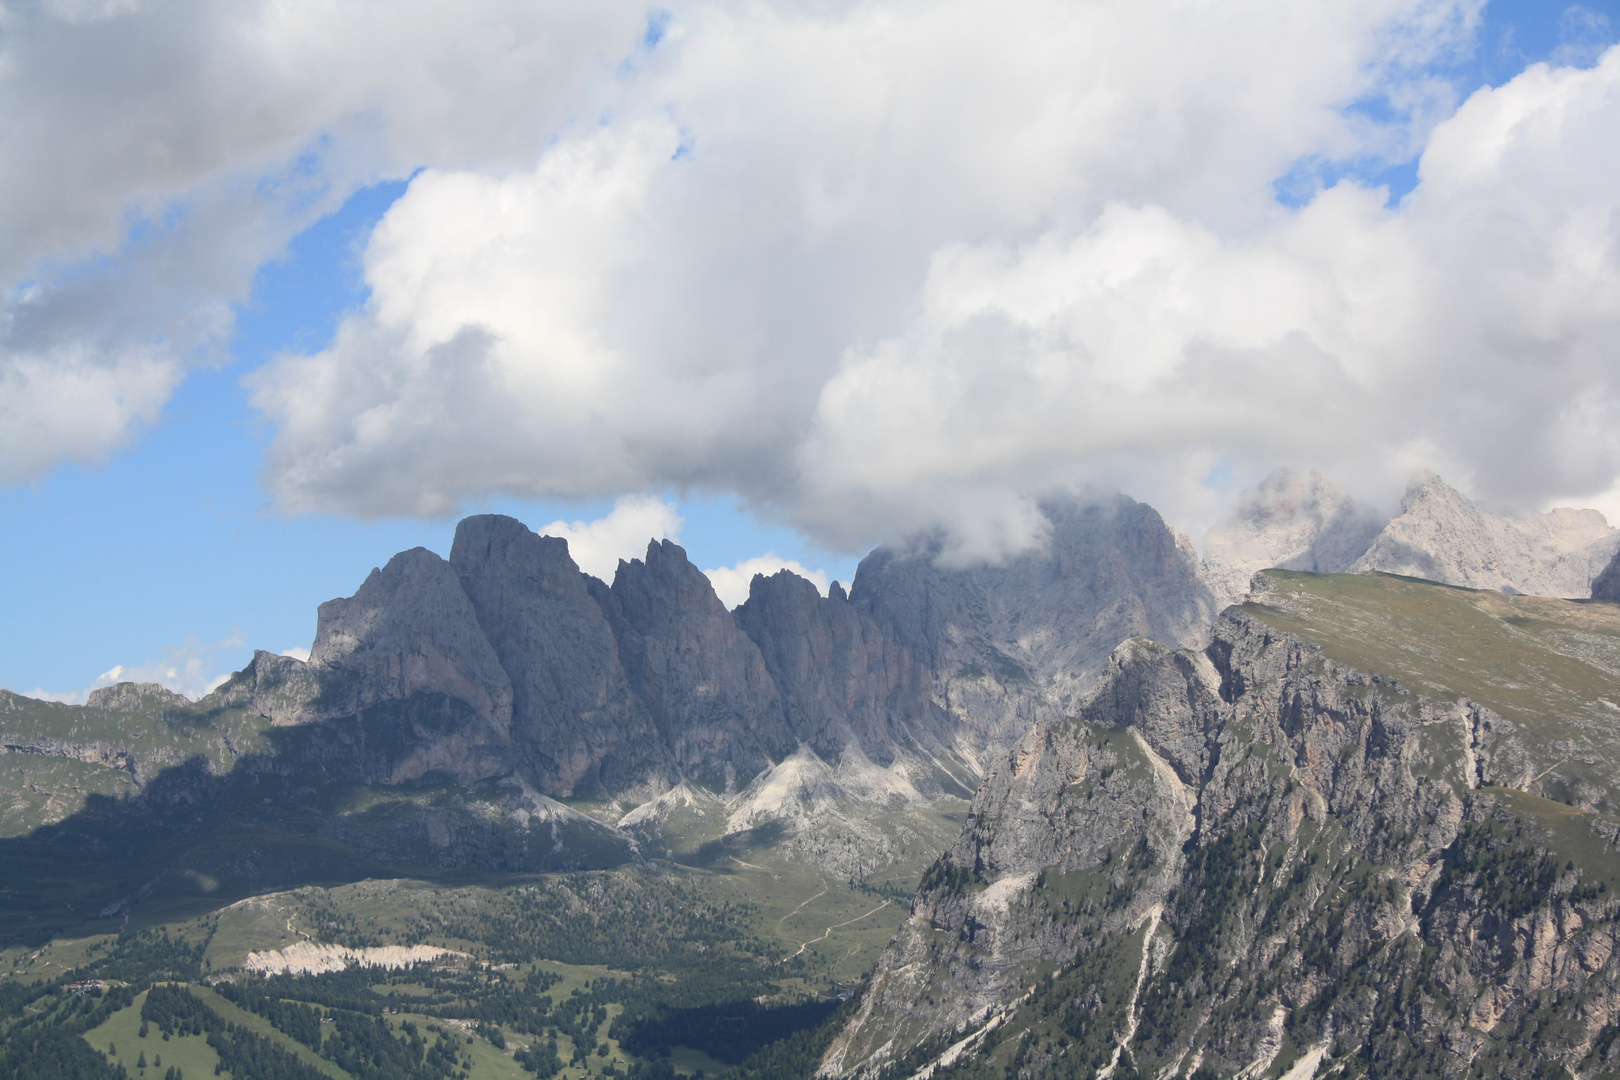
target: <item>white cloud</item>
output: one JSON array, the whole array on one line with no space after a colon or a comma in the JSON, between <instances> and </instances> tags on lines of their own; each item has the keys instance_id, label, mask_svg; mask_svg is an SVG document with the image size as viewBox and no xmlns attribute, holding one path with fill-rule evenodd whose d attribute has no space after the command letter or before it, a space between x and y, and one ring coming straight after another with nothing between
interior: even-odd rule
<instances>
[{"instance_id":1,"label":"white cloud","mask_svg":"<svg viewBox=\"0 0 1620 1080\"><path fill-rule=\"evenodd\" d=\"M829 582L826 572L820 569L808 569L796 560L784 559L770 551L763 555L741 561L733 566L705 570L719 598L728 609L733 609L748 599L752 578L758 574L770 576L784 569L812 581L823 596L827 595Z\"/></svg>"},{"instance_id":2,"label":"white cloud","mask_svg":"<svg viewBox=\"0 0 1620 1080\"><path fill-rule=\"evenodd\" d=\"M253 378L255 401L277 427L266 479L284 508L369 514L447 513L476 493L592 497L665 486L739 490L752 505L845 549L927 523L982 527L985 547L1017 543L1027 530L1031 491L1075 475L1067 422L1028 424L1021 396L1042 386L1010 375L1024 360L1019 332L985 342L985 380L912 358L968 396L866 399L846 427L833 412L840 395L861 394L856 368L868 350L902 351L928 332L907 322L934 301L954 259L961 304L973 304L975 265L1038 253L1016 284L1023 308L1054 311L1072 298L1064 254L1085 234L1113 240L1092 258L1095 285L1110 274L1097 260L1157 243L1141 272L1183 279L1179 322L1154 333L1156 371L1130 370L1138 355L1080 358L1049 347L1045 364L1079 396L1099 385L1142 392L1177 368L1206 315L1239 325L1248 287L1267 286L1290 267L1256 247L1251 278L1196 295L1217 274L1175 265L1189 251L1213 265L1232 239L1251 247L1286 221L1269 185L1298 160L1403 154L1454 102L1421 65L1463 44L1479 5L1396 0L1374 5L1246 3L1191 11L1180 5L1079 5L1026 0L1008 11L943 0L898 9L693 6L675 10L669 39L623 84L606 123L566 130L530 168L431 170L418 175L373 235L363 261L372 299L320 354L285 356ZM967 436L991 476L962 476L959 444L929 466L908 417L967 411L993 430ZM1134 345L1145 324L1098 301L1112 328L1093 348ZM1344 111L1347 103L1384 94L1397 120L1377 126ZM1119 448L1098 437L1084 451L1117 458ZM1228 452L1206 436L1201 457ZM1114 225L1136 208L1141 226Z\"/></svg>"},{"instance_id":3,"label":"white cloud","mask_svg":"<svg viewBox=\"0 0 1620 1080\"><path fill-rule=\"evenodd\" d=\"M255 269L360 184L426 167L476 161L494 169L528 161L570 119L592 113L617 64L635 48L646 10L634 4L560 1L540 7L503 0L475 0L454 6L370 0L334 5L303 0L144 4L130 0L55 0L0 8L0 245L0 418L41 415L19 426L1 423L0 484L31 480L65 459L92 462L127 439L132 424L151 421L187 368L219 359L230 336L230 306L245 299ZM56 423L54 410L71 383L89 415L79 426Z\"/></svg>"},{"instance_id":4,"label":"white cloud","mask_svg":"<svg viewBox=\"0 0 1620 1080\"><path fill-rule=\"evenodd\" d=\"M24 696L70 704L83 704L91 691L125 682L156 683L196 701L227 681L231 673L216 673L218 654L226 650L240 648L245 644L245 637L238 631L226 639L206 645L190 634L182 643L166 646L162 659L137 666L116 665L101 674L86 689L67 692L51 692L35 688Z\"/></svg>"},{"instance_id":5,"label":"white cloud","mask_svg":"<svg viewBox=\"0 0 1620 1080\"><path fill-rule=\"evenodd\" d=\"M1620 195L1620 49L1592 70L1535 68L1500 89L1480 92L1433 132L1421 163L1421 184L1399 208L1386 207L1384 193L1344 183L1262 229L1230 236L1158 206L1113 203L1082 231L1054 230L1027 242L952 245L935 253L918 313L902 333L851 350L821 393L814 432L800 447L804 518L837 535L856 535L879 509L903 524L925 524L953 499L969 525L1009 492L1115 482L1163 507L1198 514L1195 482L1221 460L1254 478L1279 461L1310 463L1377 491L1391 490L1420 464L1433 466L1485 498L1523 507L1602 492L1620 472Z\"/></svg>"},{"instance_id":6,"label":"white cloud","mask_svg":"<svg viewBox=\"0 0 1620 1080\"><path fill-rule=\"evenodd\" d=\"M643 557L649 540L678 539L683 521L676 506L654 496L621 496L607 515L594 521L555 521L536 530L541 534L567 539L572 559L584 572L611 582L619 561Z\"/></svg>"},{"instance_id":7,"label":"white cloud","mask_svg":"<svg viewBox=\"0 0 1620 1080\"><path fill-rule=\"evenodd\" d=\"M288 656L301 661L307 662L310 658L311 652L310 648L298 647L292 647L282 651L280 655Z\"/></svg>"},{"instance_id":8,"label":"white cloud","mask_svg":"<svg viewBox=\"0 0 1620 1080\"><path fill-rule=\"evenodd\" d=\"M63 459L92 464L125 440L133 424L154 422L184 372L172 357L134 350L110 357L97 356L82 342L61 344L43 354L16 353L0 359L0 484L25 482L43 474Z\"/></svg>"},{"instance_id":9,"label":"white cloud","mask_svg":"<svg viewBox=\"0 0 1620 1080\"><path fill-rule=\"evenodd\" d=\"M264 479L284 511L440 515L484 494L602 499L641 490L739 491L749 507L845 550L928 524L953 527L963 557L1014 548L1033 537L1032 498L1055 487L1120 486L1190 522L1214 512L1216 470L1238 488L1280 464L1324 469L1374 498L1425 465L1491 501L1526 507L1608 492L1620 478L1620 139L1620 53L1597 53L1598 21L1565 27L1584 67L1537 67L1463 101L1438 70L1472 46L1482 0L1241 0L1220 4L927 0L904 5L675 4L662 43L641 42L646 8L619 4L139 6L71 0L61 18L13 15L0 82L36 124L0 130L0 288L0 416L29 417L40 433L0 442L0 476L26 479L63 457L92 458L159 410L175 379L229 331L228 303L301 222L363 180L419 171L364 248L368 305L344 321L328 349L281 357L250 380L255 402L275 428ZM1273 187L1352 161L1371 174L1422 149L1421 184L1403 203L1346 182L1288 208ZM622 542L602 522L572 525L576 558L603 573L660 529L637 524ZM128 216L186 209L149 245L124 245ZM50 275L54 262L129 248L107 275ZM73 391L99 399L82 428L51 419Z\"/></svg>"}]
</instances>

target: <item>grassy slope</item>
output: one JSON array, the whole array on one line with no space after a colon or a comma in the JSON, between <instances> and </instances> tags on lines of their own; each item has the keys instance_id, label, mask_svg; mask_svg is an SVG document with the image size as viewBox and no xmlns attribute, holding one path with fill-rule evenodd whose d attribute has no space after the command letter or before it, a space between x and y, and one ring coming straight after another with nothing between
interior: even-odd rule
<instances>
[{"instance_id":1,"label":"grassy slope","mask_svg":"<svg viewBox=\"0 0 1620 1080\"><path fill-rule=\"evenodd\" d=\"M200 758L215 775L227 770L240 754L266 748L262 735L270 722L239 709L220 712L179 711L169 716L154 712L108 710L41 701L0 690L0 779L0 837L22 836L44 825L55 823L84 808L91 795L125 798L160 769Z\"/></svg>"},{"instance_id":2,"label":"grassy slope","mask_svg":"<svg viewBox=\"0 0 1620 1080\"><path fill-rule=\"evenodd\" d=\"M767 943L769 955L790 958L804 944L804 963L783 971L777 985L790 998L850 985L863 976L907 912L903 903L851 887L757 849L723 867L671 871L712 899L754 906L751 930ZM239 965L248 951L277 948L305 938L321 939L320 919L336 913L351 921L353 932L380 942L422 941L499 960L487 944L434 932L441 918L474 913L520 881L504 885L476 884L453 887L417 880L374 880L333 888L309 887L243 901L211 914L164 923L177 936L209 942L206 957L214 973ZM145 1048L149 1064L159 1043L166 1063L181 1064L189 1075L212 1075L213 1057L201 1038L137 1040L138 1007L89 1034L91 1043L103 1049L113 1042L133 1077L136 1052ZM0 957L0 977L26 980L57 976L97 955L113 939L102 934L92 938L63 937L43 948L6 950ZM509 1030L506 1052L477 1037L466 1049L474 1059L473 1080L515 1080L524 1075L510 1056L530 1039ZM593 980L627 975L607 967L542 960L536 965L563 977L548 993L556 1001ZM314 1064L315 1055L208 991L198 990L221 1015L265 1034ZM678 1071L715 1073L722 1065L698 1051L677 1048L670 1061ZM612 1048L608 1058L590 1057L587 1069L564 1070L570 1080L598 1074L606 1064L629 1059L603 1027L599 1037ZM390 1018L395 1025L412 1016L405 1001L402 1014ZM559 1041L565 1062L573 1049L565 1036ZM422 1028L445 1021L414 1017ZM320 1067L340 1080L340 1073L327 1063Z\"/></svg>"},{"instance_id":3,"label":"grassy slope","mask_svg":"<svg viewBox=\"0 0 1620 1080\"><path fill-rule=\"evenodd\" d=\"M1423 695L1444 699L1466 696L1553 738L1620 732L1620 606L1470 590L1388 575L1317 575L1270 569L1275 590L1242 608L1265 623L1321 644L1329 657L1366 672L1391 676Z\"/></svg>"},{"instance_id":4,"label":"grassy slope","mask_svg":"<svg viewBox=\"0 0 1620 1080\"><path fill-rule=\"evenodd\" d=\"M1620 769L1620 605L1475 591L1388 575L1319 575L1269 569L1273 590L1242 606L1245 611L1269 625L1319 643L1328 657L1368 673L1393 677L1410 690L1443 702L1467 696L1519 725L1523 739L1543 763L1602 789L1612 788Z\"/></svg>"},{"instance_id":5,"label":"grassy slope","mask_svg":"<svg viewBox=\"0 0 1620 1080\"><path fill-rule=\"evenodd\" d=\"M212 1077L220 1058L207 1044L205 1036L178 1036L165 1040L155 1027L150 1027L146 1038L139 1038L140 1014L146 995L142 992L131 1006L116 1013L105 1022L85 1034L85 1039L112 1059L123 1064L132 1078L150 1080L163 1075L168 1066L179 1066L186 1075L200 1078ZM137 1068L139 1057L144 1053L148 1065L144 1070Z\"/></svg>"}]
</instances>

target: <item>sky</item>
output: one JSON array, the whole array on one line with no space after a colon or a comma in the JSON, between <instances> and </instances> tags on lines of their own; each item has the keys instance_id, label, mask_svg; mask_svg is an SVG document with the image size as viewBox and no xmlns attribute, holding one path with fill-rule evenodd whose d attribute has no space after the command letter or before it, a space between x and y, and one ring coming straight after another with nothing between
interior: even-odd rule
<instances>
[{"instance_id":1,"label":"sky","mask_svg":"<svg viewBox=\"0 0 1620 1080\"><path fill-rule=\"evenodd\" d=\"M1620 3L1494 0L1064 0L633 4L602 0L441 4L99 0L0 2L0 687L69 701L117 679L154 680L196 696L261 649L307 650L320 601L352 593L372 567L417 544L446 555L459 515L498 511L568 539L582 568L605 577L654 537L676 538L734 605L754 572L789 566L827 587L876 544L939 529L955 560L996 559L1038 541L1037 499L1055 492L1126 491L1194 536L1275 466L1321 469L1370 502L1389 507L1415 470L1431 469L1495 508L1593 505L1620 520Z\"/></svg>"}]
</instances>

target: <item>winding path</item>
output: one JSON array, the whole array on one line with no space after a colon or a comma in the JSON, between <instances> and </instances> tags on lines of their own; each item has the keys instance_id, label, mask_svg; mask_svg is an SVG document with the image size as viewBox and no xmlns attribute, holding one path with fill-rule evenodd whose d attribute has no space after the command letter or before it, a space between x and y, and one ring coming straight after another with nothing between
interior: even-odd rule
<instances>
[{"instance_id":1,"label":"winding path","mask_svg":"<svg viewBox=\"0 0 1620 1080\"><path fill-rule=\"evenodd\" d=\"M802 954L809 944L816 943L827 939L833 930L861 921L890 905L892 901L886 899L881 904L860 916L828 927L823 932L820 936L801 943L797 951L789 956L783 958L779 963L783 963Z\"/></svg>"},{"instance_id":2,"label":"winding path","mask_svg":"<svg viewBox=\"0 0 1620 1080\"><path fill-rule=\"evenodd\" d=\"M783 922L788 918L797 914L809 903L827 893L828 887L825 882L819 882L823 885L821 891L808 898L792 911L783 916L778 922L776 929L780 932Z\"/></svg>"}]
</instances>

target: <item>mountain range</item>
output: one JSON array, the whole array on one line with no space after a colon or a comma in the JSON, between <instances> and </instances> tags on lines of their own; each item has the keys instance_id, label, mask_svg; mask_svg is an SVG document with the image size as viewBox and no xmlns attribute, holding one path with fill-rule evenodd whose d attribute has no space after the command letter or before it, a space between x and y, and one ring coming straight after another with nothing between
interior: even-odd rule
<instances>
[{"instance_id":1,"label":"mountain range","mask_svg":"<svg viewBox=\"0 0 1620 1080\"><path fill-rule=\"evenodd\" d=\"M154 685L119 684L70 707L2 692L0 935L29 942L167 902L197 911L306 883L481 871L524 873L661 865L802 867L845 888L911 897L909 913L816 1060L822 1075L867 1077L1238 1076L1608 1075L1620 1052L1620 967L1612 957L1620 881L1620 534L1594 511L1493 515L1430 474L1414 479L1396 516L1380 516L1322 476L1277 472L1209 533L1203 557L1152 508L1124 497L1044 501L1041 543L992 565L946 566L937 535L877 549L826 594L790 571L754 577L747 600L730 611L677 543L656 540L606 582L580 571L564 542L496 514L462 520L448 558L414 548L373 571L353 596L322 603L308 661L266 652L196 703ZM60 870L95 863L93 878Z\"/></svg>"}]
</instances>

